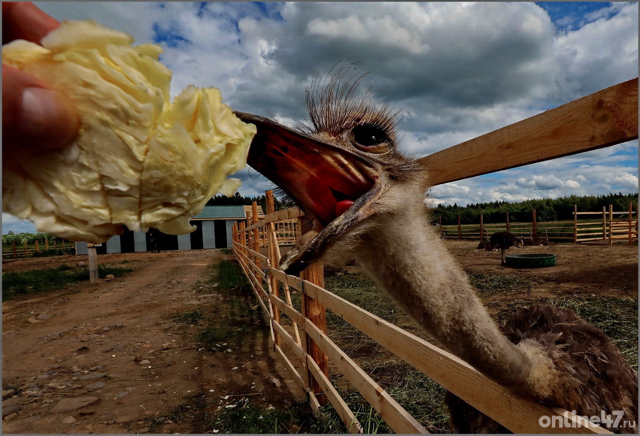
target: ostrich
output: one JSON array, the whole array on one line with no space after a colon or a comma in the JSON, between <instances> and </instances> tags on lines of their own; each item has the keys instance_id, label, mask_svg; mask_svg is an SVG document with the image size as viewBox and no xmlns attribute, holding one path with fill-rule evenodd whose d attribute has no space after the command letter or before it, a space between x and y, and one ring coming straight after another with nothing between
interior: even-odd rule
<instances>
[{"instance_id":1,"label":"ostrich","mask_svg":"<svg viewBox=\"0 0 640 436\"><path fill-rule=\"evenodd\" d=\"M463 270L446 248L429 219L422 197L430 185L428 170L415 158L406 156L397 149L396 116L389 107L373 104L369 94L359 95L356 90L361 77L345 79L341 69L325 85L317 84L307 93L308 123L293 129L251 114L237 113L240 118L257 126L258 130L249 152L248 163L276 184L303 209L308 219L304 233L296 244L281 260L280 267L290 274L296 274L329 252L345 259L355 258L360 266L384 288L401 307L444 348L466 361L489 378L520 395L526 396L550 407L561 407L589 417L621 410L627 420L637 420L637 377L620 353L602 333L569 311L550 306L519 310L502 333L480 301ZM483 431L500 428L497 424L465 404L449 398L453 423L462 431Z\"/></svg>"},{"instance_id":2,"label":"ostrich","mask_svg":"<svg viewBox=\"0 0 640 436\"><path fill-rule=\"evenodd\" d=\"M489 243L491 247L498 247L501 251L501 264L504 265L505 263L505 250L513 246L522 247L521 240L517 239L512 233L508 232L495 232L491 237Z\"/></svg>"}]
</instances>

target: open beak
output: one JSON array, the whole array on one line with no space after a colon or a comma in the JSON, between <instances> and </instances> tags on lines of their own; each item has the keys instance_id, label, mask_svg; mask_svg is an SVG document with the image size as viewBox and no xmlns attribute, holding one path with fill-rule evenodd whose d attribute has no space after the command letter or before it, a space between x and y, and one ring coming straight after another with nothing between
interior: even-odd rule
<instances>
[{"instance_id":1,"label":"open beak","mask_svg":"<svg viewBox=\"0 0 640 436\"><path fill-rule=\"evenodd\" d=\"M338 238L373 214L372 205L381 193L380 169L378 164L348 151L297 132L268 119L246 113L234 112L241 120L257 125L257 133L252 142L248 157L248 164L283 189L301 208L311 221L311 229L304 234L293 248L284 255L279 266L289 274L298 273L323 254Z\"/></svg>"}]
</instances>

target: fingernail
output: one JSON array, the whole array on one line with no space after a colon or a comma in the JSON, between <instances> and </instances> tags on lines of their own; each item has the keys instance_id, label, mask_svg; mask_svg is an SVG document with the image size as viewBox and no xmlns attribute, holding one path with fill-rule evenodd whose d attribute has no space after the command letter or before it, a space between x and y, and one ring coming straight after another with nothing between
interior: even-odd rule
<instances>
[{"instance_id":1,"label":"fingernail","mask_svg":"<svg viewBox=\"0 0 640 436\"><path fill-rule=\"evenodd\" d=\"M72 107L61 94L55 91L42 88L33 87L27 89L23 92L21 113L18 119L19 143L25 147L36 146L46 148L54 148L63 146L71 142L77 134L79 125L77 115Z\"/></svg>"}]
</instances>

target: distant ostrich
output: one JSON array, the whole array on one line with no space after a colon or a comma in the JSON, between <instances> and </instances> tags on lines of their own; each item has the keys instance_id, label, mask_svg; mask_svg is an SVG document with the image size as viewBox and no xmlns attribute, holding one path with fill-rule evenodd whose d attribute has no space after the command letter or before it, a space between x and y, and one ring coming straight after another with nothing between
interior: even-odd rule
<instances>
[{"instance_id":1,"label":"distant ostrich","mask_svg":"<svg viewBox=\"0 0 640 436\"><path fill-rule=\"evenodd\" d=\"M501 264L504 265L505 263L505 250L513 246L522 247L522 242L511 233L509 232L495 232L491 237L489 242L492 247L500 248L501 252Z\"/></svg>"},{"instance_id":2,"label":"distant ostrich","mask_svg":"<svg viewBox=\"0 0 640 436\"><path fill-rule=\"evenodd\" d=\"M490 243L487 239L482 239L476 248L477 249L484 249L488 251L492 251L492 247Z\"/></svg>"},{"instance_id":3,"label":"distant ostrich","mask_svg":"<svg viewBox=\"0 0 640 436\"><path fill-rule=\"evenodd\" d=\"M308 219L305 232L296 244L281 260L280 267L293 275L328 253L353 258L442 346L470 364L489 378L518 394L531 398L549 407L561 407L589 417L621 410L625 420L637 420L637 376L613 344L598 330L568 311L552 306L539 306L518 310L502 333L480 301L466 274L446 248L436 229L429 224L428 212L420 200L429 187L429 173L417 159L406 157L397 150L396 116L388 108L375 106L367 95L359 97L355 90L359 79L343 81L345 72L341 69L322 90L312 89L306 94L311 124L297 131L260 117L239 113L240 118L257 126L258 132L249 151L248 163L283 189L304 211ZM453 424L463 431L473 432L499 429L498 424L458 402L449 401ZM635 426L621 431L636 432Z\"/></svg>"}]
</instances>

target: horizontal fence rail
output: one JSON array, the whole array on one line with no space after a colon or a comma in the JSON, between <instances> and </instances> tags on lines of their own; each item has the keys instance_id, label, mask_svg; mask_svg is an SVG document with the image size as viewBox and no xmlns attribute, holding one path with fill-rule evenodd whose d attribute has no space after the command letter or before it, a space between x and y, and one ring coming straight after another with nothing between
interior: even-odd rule
<instances>
[{"instance_id":1,"label":"horizontal fence rail","mask_svg":"<svg viewBox=\"0 0 640 436\"><path fill-rule=\"evenodd\" d=\"M584 97L524 120L422 158L421 162L429 168L430 183L434 186L480 175L606 147L638 138L638 79L635 78Z\"/></svg>"}]
</instances>

